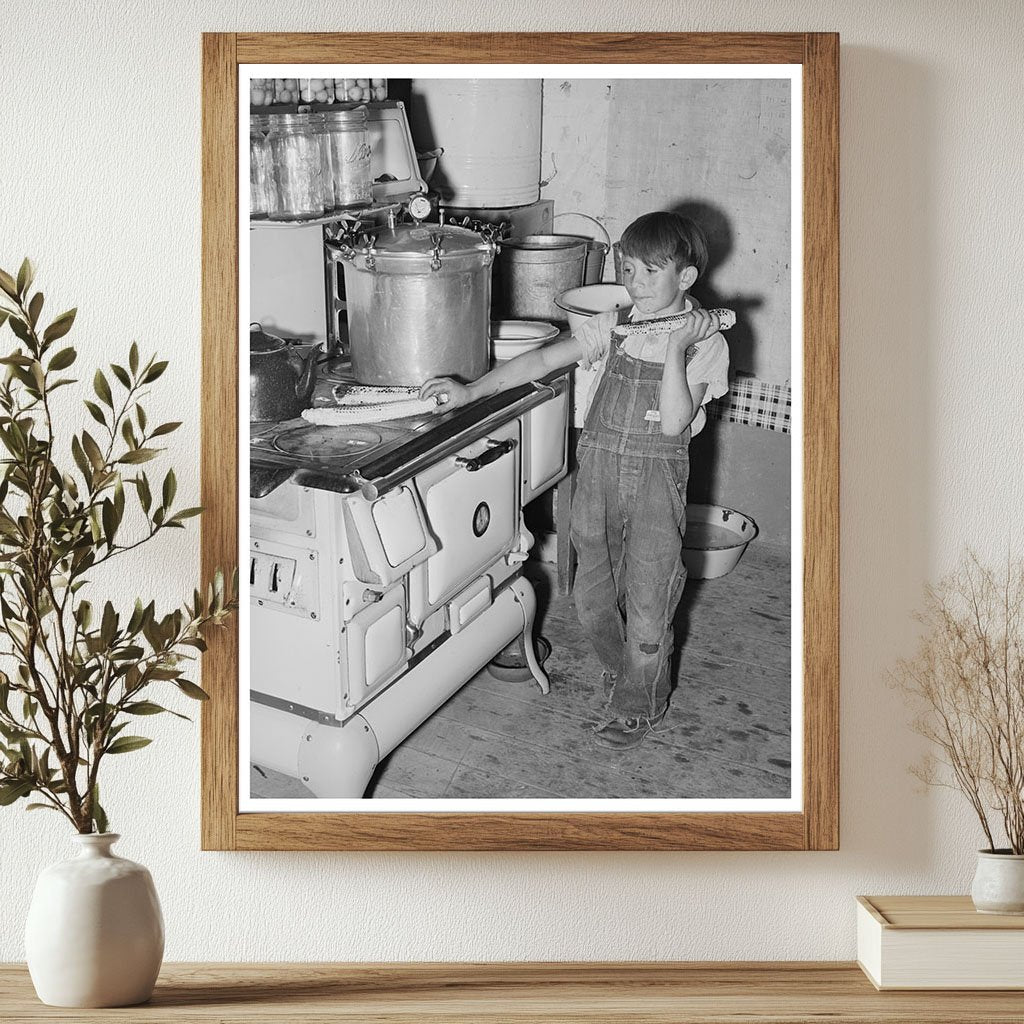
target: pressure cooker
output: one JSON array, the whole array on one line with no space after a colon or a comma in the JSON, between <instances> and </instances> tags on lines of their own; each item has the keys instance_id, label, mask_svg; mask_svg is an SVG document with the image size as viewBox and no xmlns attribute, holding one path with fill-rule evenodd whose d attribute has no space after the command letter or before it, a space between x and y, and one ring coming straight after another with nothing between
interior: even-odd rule
<instances>
[{"instance_id":1,"label":"pressure cooker","mask_svg":"<svg viewBox=\"0 0 1024 1024\"><path fill-rule=\"evenodd\" d=\"M360 233L350 232L327 244L331 257L343 265L352 375L361 384L414 386L433 376L451 376L468 383L488 371L491 269L497 247L491 238L458 226L429 224L395 224Z\"/></svg>"}]
</instances>

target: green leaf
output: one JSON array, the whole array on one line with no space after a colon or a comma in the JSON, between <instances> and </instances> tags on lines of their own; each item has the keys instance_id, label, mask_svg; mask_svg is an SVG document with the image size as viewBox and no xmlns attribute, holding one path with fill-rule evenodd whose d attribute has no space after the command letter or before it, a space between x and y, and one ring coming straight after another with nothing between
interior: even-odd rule
<instances>
[{"instance_id":1,"label":"green leaf","mask_svg":"<svg viewBox=\"0 0 1024 1024\"><path fill-rule=\"evenodd\" d=\"M48 344L64 336L70 331L75 319L77 312L77 308L73 308L63 313L54 320L46 329L43 333L43 341Z\"/></svg>"},{"instance_id":2,"label":"green leaf","mask_svg":"<svg viewBox=\"0 0 1024 1024\"><path fill-rule=\"evenodd\" d=\"M122 366L112 363L110 366L111 371L120 383L127 389L131 389L131 379L127 371Z\"/></svg>"},{"instance_id":3,"label":"green leaf","mask_svg":"<svg viewBox=\"0 0 1024 1024\"><path fill-rule=\"evenodd\" d=\"M51 804L35 802L26 805L25 810L27 811L31 811L43 809L60 812L58 808Z\"/></svg>"},{"instance_id":4,"label":"green leaf","mask_svg":"<svg viewBox=\"0 0 1024 1024\"><path fill-rule=\"evenodd\" d=\"M140 477L136 478L135 482L141 504L147 515L151 507L152 499L148 479L145 473L142 473Z\"/></svg>"},{"instance_id":5,"label":"green leaf","mask_svg":"<svg viewBox=\"0 0 1024 1024\"><path fill-rule=\"evenodd\" d=\"M31 344L32 340L32 336L28 326L19 316L11 315L9 321L10 327L17 337L25 344Z\"/></svg>"},{"instance_id":6,"label":"green leaf","mask_svg":"<svg viewBox=\"0 0 1024 1024\"><path fill-rule=\"evenodd\" d=\"M0 782L0 806L7 806L13 803L33 790L34 785L32 780L11 780L13 781Z\"/></svg>"},{"instance_id":7,"label":"green leaf","mask_svg":"<svg viewBox=\"0 0 1024 1024\"><path fill-rule=\"evenodd\" d=\"M29 313L29 321L34 330L43 305L44 297L42 292L37 292L30 301L28 309Z\"/></svg>"},{"instance_id":8,"label":"green leaf","mask_svg":"<svg viewBox=\"0 0 1024 1024\"><path fill-rule=\"evenodd\" d=\"M134 703L125 705L123 709L125 713L135 715L142 715L147 716L167 712L167 709L151 701L139 701Z\"/></svg>"},{"instance_id":9,"label":"green leaf","mask_svg":"<svg viewBox=\"0 0 1024 1024\"><path fill-rule=\"evenodd\" d=\"M142 383L147 384L152 382L159 378L163 373L168 365L168 361L160 361L154 363L145 374Z\"/></svg>"},{"instance_id":10,"label":"green leaf","mask_svg":"<svg viewBox=\"0 0 1024 1024\"><path fill-rule=\"evenodd\" d=\"M162 424L155 428L151 435L152 438L156 438L170 433L177 429L182 425L181 421L175 421Z\"/></svg>"},{"instance_id":11,"label":"green leaf","mask_svg":"<svg viewBox=\"0 0 1024 1024\"><path fill-rule=\"evenodd\" d=\"M209 694L198 685L185 679L179 679L175 683L183 693L193 699L201 701L209 700Z\"/></svg>"},{"instance_id":12,"label":"green leaf","mask_svg":"<svg viewBox=\"0 0 1024 1024\"><path fill-rule=\"evenodd\" d=\"M108 545L112 548L115 538L118 524L113 502L109 499L105 499L102 504L101 510L103 533Z\"/></svg>"},{"instance_id":13,"label":"green leaf","mask_svg":"<svg viewBox=\"0 0 1024 1024\"><path fill-rule=\"evenodd\" d=\"M172 503L175 497L177 484L173 468L170 468L165 477L162 488L162 503L165 507L169 507Z\"/></svg>"},{"instance_id":14,"label":"green leaf","mask_svg":"<svg viewBox=\"0 0 1024 1024\"><path fill-rule=\"evenodd\" d=\"M137 464L149 461L156 457L159 453L157 449L145 448L139 448L134 450L127 452L117 460L119 463L130 464Z\"/></svg>"},{"instance_id":15,"label":"green leaf","mask_svg":"<svg viewBox=\"0 0 1024 1024\"><path fill-rule=\"evenodd\" d=\"M132 341L129 354L129 366L133 375L137 373L139 364L139 351L136 343Z\"/></svg>"},{"instance_id":16,"label":"green leaf","mask_svg":"<svg viewBox=\"0 0 1024 1024\"><path fill-rule=\"evenodd\" d=\"M0 309L0 328L5 323L10 315L9 311L4 309Z\"/></svg>"},{"instance_id":17,"label":"green leaf","mask_svg":"<svg viewBox=\"0 0 1024 1024\"><path fill-rule=\"evenodd\" d=\"M104 647L108 649L114 638L117 628L117 616L114 608L110 601L105 602L100 629L100 637Z\"/></svg>"},{"instance_id":18,"label":"green leaf","mask_svg":"<svg viewBox=\"0 0 1024 1024\"><path fill-rule=\"evenodd\" d=\"M136 439L131 419L125 418L122 425L122 436L130 450L134 450L138 448L138 442Z\"/></svg>"},{"instance_id":19,"label":"green leaf","mask_svg":"<svg viewBox=\"0 0 1024 1024\"><path fill-rule=\"evenodd\" d=\"M89 400L82 400L84 404L92 417L105 428L107 425L104 412L97 404Z\"/></svg>"},{"instance_id":20,"label":"green leaf","mask_svg":"<svg viewBox=\"0 0 1024 1024\"><path fill-rule=\"evenodd\" d=\"M92 624L92 604L88 601L81 601L75 611L75 615L79 625L83 631L87 630Z\"/></svg>"},{"instance_id":21,"label":"green leaf","mask_svg":"<svg viewBox=\"0 0 1024 1024\"><path fill-rule=\"evenodd\" d=\"M16 282L11 276L0 269L0 288L12 299L16 301L19 299Z\"/></svg>"},{"instance_id":22,"label":"green leaf","mask_svg":"<svg viewBox=\"0 0 1024 1024\"><path fill-rule=\"evenodd\" d=\"M144 408L140 405L136 405L136 418L141 431L145 432L147 424L147 417Z\"/></svg>"},{"instance_id":23,"label":"green leaf","mask_svg":"<svg viewBox=\"0 0 1024 1024\"><path fill-rule=\"evenodd\" d=\"M98 784L93 786L92 793L92 818L98 833L106 833L108 830L108 824L107 817L100 803L99 794L99 789Z\"/></svg>"},{"instance_id":24,"label":"green leaf","mask_svg":"<svg viewBox=\"0 0 1024 1024\"><path fill-rule=\"evenodd\" d=\"M34 268L30 260L26 257L23 261L19 269L17 279L17 288L19 296L24 296L34 280Z\"/></svg>"},{"instance_id":25,"label":"green leaf","mask_svg":"<svg viewBox=\"0 0 1024 1024\"><path fill-rule=\"evenodd\" d=\"M96 393L101 400L113 410L114 404L113 399L109 384L105 376L101 370L97 369L94 376L93 386Z\"/></svg>"},{"instance_id":26,"label":"green leaf","mask_svg":"<svg viewBox=\"0 0 1024 1024\"><path fill-rule=\"evenodd\" d=\"M138 736L121 736L114 741L111 745L106 748L105 753L110 754L117 754L130 752L147 746L153 741L149 738Z\"/></svg>"},{"instance_id":27,"label":"green leaf","mask_svg":"<svg viewBox=\"0 0 1024 1024\"><path fill-rule=\"evenodd\" d=\"M82 445L91 465L96 472L104 468L105 462L103 455L97 443L88 432L83 431L82 438Z\"/></svg>"},{"instance_id":28,"label":"green leaf","mask_svg":"<svg viewBox=\"0 0 1024 1024\"><path fill-rule=\"evenodd\" d=\"M93 473L89 461L77 436L73 436L71 444L72 455L79 470L86 481L91 481Z\"/></svg>"},{"instance_id":29,"label":"green leaf","mask_svg":"<svg viewBox=\"0 0 1024 1024\"><path fill-rule=\"evenodd\" d=\"M57 352L52 358L48 366L48 372L53 371L62 370L73 364L77 357L77 351L72 347L67 347Z\"/></svg>"},{"instance_id":30,"label":"green leaf","mask_svg":"<svg viewBox=\"0 0 1024 1024\"><path fill-rule=\"evenodd\" d=\"M175 513L169 521L167 525L174 523L179 523L183 520L197 516L202 513L203 509L200 505L199 507L191 507L183 509Z\"/></svg>"}]
</instances>

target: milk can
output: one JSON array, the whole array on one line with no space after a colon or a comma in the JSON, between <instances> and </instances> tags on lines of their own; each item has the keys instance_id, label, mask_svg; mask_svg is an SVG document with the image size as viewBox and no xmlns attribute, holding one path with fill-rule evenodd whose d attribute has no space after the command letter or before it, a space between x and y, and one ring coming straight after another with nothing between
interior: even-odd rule
<instances>
[{"instance_id":1,"label":"milk can","mask_svg":"<svg viewBox=\"0 0 1024 1024\"><path fill-rule=\"evenodd\" d=\"M362 384L414 386L433 376L452 376L468 383L488 371L491 270L496 245L475 232L460 227L427 224L380 227L375 234L347 235L327 245L333 259L343 263L352 374Z\"/></svg>"}]
</instances>

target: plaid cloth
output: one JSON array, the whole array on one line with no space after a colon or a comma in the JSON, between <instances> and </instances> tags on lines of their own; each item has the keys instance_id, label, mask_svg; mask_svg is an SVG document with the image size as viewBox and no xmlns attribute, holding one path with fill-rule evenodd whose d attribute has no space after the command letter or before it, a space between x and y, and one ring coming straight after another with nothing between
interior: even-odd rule
<instances>
[{"instance_id":1,"label":"plaid cloth","mask_svg":"<svg viewBox=\"0 0 1024 1024\"><path fill-rule=\"evenodd\" d=\"M746 424L790 434L792 398L790 384L773 384L744 375L731 380L729 393L709 403L706 408L709 418L731 422Z\"/></svg>"}]
</instances>

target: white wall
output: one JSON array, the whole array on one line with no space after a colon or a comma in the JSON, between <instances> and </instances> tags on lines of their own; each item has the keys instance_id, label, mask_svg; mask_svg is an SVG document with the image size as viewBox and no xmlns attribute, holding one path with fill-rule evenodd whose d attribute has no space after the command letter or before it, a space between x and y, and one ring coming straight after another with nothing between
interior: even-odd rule
<instances>
[{"instance_id":1,"label":"white wall","mask_svg":"<svg viewBox=\"0 0 1024 1024\"><path fill-rule=\"evenodd\" d=\"M839 30L842 34L842 851L816 854L212 854L198 850L198 733L183 722L157 720L158 743L113 765L106 797L124 854L151 866L167 918L168 959L390 959L849 958L854 950L853 896L861 892L966 892L978 835L962 805L938 791L920 795L904 766L918 748L885 673L912 642L911 612L924 581L952 564L968 542L990 559L1021 550L1021 356L1024 133L1019 112L1022 29L1017 2L803 1L786 4L653 0L632 14L608 0L479 4L447 0L433 16L421 3L380 0L372 5L228 3L51 2L7 0L0 50L0 265L9 268L28 252L55 307L82 307L74 335L86 365L121 353L133 337L174 360L149 412L188 421L171 447L184 495L198 492L199 258L199 34L201 30L581 30ZM71 849L57 817L0 808L0 960L22 958L21 929L35 872ZM111 586L120 599L145 588L168 603L189 592L197 568L197 532L174 536Z\"/></svg>"}]
</instances>

